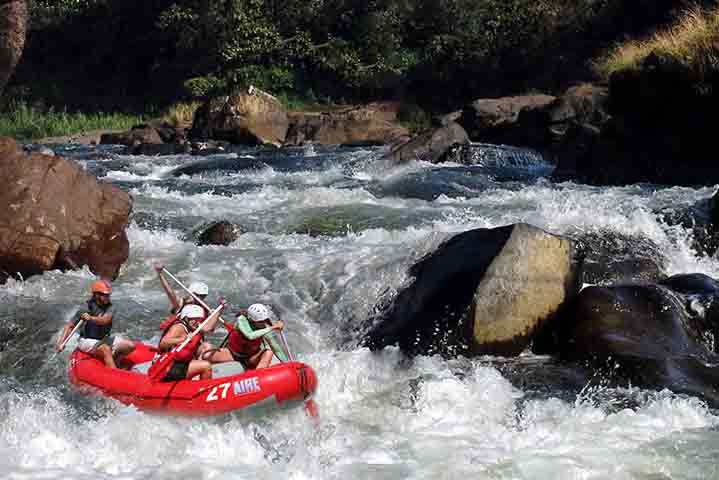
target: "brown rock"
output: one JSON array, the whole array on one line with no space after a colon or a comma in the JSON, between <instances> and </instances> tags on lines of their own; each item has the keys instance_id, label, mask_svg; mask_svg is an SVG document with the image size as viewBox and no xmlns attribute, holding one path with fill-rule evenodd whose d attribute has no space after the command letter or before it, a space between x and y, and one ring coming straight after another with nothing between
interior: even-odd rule
<instances>
[{"instance_id":1,"label":"brown rock","mask_svg":"<svg viewBox=\"0 0 719 480\"><path fill-rule=\"evenodd\" d=\"M412 160L420 160L435 163L439 161L442 157L452 146L459 145L469 144L469 139L463 128L458 123L451 123L446 126L429 130L420 134L404 144L394 148L387 156L396 163L402 163Z\"/></svg>"},{"instance_id":2,"label":"brown rock","mask_svg":"<svg viewBox=\"0 0 719 480\"><path fill-rule=\"evenodd\" d=\"M0 203L7 207L0 212L0 269L12 276L19 274L24 278L54 268L74 268L86 265L96 274L114 278L128 255L129 245L125 232L132 201L128 194L116 187L98 182L96 178L88 174L74 163L58 156L53 157L36 153L25 154L11 138L0 138L0 180L5 187L0 194Z\"/></svg>"},{"instance_id":3,"label":"brown rock","mask_svg":"<svg viewBox=\"0 0 719 480\"><path fill-rule=\"evenodd\" d=\"M213 98L199 108L195 114L192 129L192 136L204 139L223 140L236 144L267 145L281 146L285 140L288 127L288 120L287 113L283 105L273 96L254 87L250 87L233 95Z\"/></svg>"},{"instance_id":4,"label":"brown rock","mask_svg":"<svg viewBox=\"0 0 719 480\"><path fill-rule=\"evenodd\" d=\"M287 134L286 145L300 145L306 143L316 143L326 145L382 145L393 142L397 138L405 136L409 133L407 129L387 120L392 117L382 110L376 110L370 106L356 107L338 111L326 112L297 112L290 115L290 126Z\"/></svg>"}]
</instances>

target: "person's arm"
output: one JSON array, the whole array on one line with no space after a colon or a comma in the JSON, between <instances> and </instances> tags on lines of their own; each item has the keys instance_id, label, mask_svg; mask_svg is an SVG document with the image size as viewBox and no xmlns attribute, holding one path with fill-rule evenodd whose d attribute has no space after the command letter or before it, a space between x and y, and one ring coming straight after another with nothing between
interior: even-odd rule
<instances>
[{"instance_id":1,"label":"person's arm","mask_svg":"<svg viewBox=\"0 0 719 480\"><path fill-rule=\"evenodd\" d=\"M60 352L64 349L64 345L61 349L61 346L67 337L75 326L75 322L69 322L64 327L61 335L59 336L55 347L56 351Z\"/></svg>"},{"instance_id":2,"label":"person's arm","mask_svg":"<svg viewBox=\"0 0 719 480\"><path fill-rule=\"evenodd\" d=\"M279 339L279 335L269 335L263 339L267 342L270 348L278 359L283 363L289 361L288 355L282 343Z\"/></svg>"},{"instance_id":3,"label":"person's arm","mask_svg":"<svg viewBox=\"0 0 719 480\"><path fill-rule=\"evenodd\" d=\"M172 326L165 336L161 340L158 346L161 350L166 351L183 342L187 336L187 334L182 326L178 324Z\"/></svg>"},{"instance_id":4,"label":"person's arm","mask_svg":"<svg viewBox=\"0 0 719 480\"><path fill-rule=\"evenodd\" d=\"M252 329L249 323L249 320L244 315L240 315L237 319L236 325L236 329L240 331L247 339L252 340L262 337L270 332L276 329L273 327L268 327L263 329L255 330Z\"/></svg>"},{"instance_id":5,"label":"person's arm","mask_svg":"<svg viewBox=\"0 0 719 480\"><path fill-rule=\"evenodd\" d=\"M223 301L222 308L212 315L207 323L201 330L205 333L212 333L216 327L221 314L225 306Z\"/></svg>"},{"instance_id":6,"label":"person's arm","mask_svg":"<svg viewBox=\"0 0 719 480\"><path fill-rule=\"evenodd\" d=\"M154 268L157 272L160 280L161 285L167 296L171 304L171 308L173 313L178 312L180 307L180 303L174 291L162 273L164 266L160 264L155 264Z\"/></svg>"},{"instance_id":7,"label":"person's arm","mask_svg":"<svg viewBox=\"0 0 719 480\"><path fill-rule=\"evenodd\" d=\"M111 305L104 314L96 316L91 315L88 313L84 313L79 317L83 320L89 320L94 322L100 325L106 325L112 323L114 311L114 309Z\"/></svg>"}]
</instances>

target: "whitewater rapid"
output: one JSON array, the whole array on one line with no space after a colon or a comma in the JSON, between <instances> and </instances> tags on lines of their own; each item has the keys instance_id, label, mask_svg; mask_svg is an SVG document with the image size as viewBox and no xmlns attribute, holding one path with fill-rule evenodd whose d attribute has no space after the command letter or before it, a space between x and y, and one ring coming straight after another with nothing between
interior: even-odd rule
<instances>
[{"instance_id":1,"label":"whitewater rapid","mask_svg":"<svg viewBox=\"0 0 719 480\"><path fill-rule=\"evenodd\" d=\"M527 162L493 160L491 165L472 167L418 163L392 168L380 160L381 149L299 149L283 155L250 149L227 154L228 158L253 156L269 164L264 169L171 177L172 168L197 159L181 155L165 157L123 156L113 147L98 159L88 147L55 147L101 178L131 192L135 207L128 231L131 254L114 286L113 300L117 308L115 331L129 337L155 342L168 305L151 264L159 261L184 281L206 281L214 301L221 293L236 307L259 301L275 304L286 324L287 339L298 359L313 366L319 377L320 428L314 428L302 411L246 412L203 420L150 416L107 399L84 397L68 386L65 371L69 350L53 357L52 345L62 324L78 310L93 276L88 270L49 273L0 287L0 322L22 335L0 353L0 478L19 479L281 478L302 479L392 478L431 479L693 479L718 477L719 417L699 399L632 387L610 388L578 367L559 366L552 359L526 354L517 359L421 357L411 360L392 347L376 354L358 346L362 323L381 293L407 282L406 268L455 232L525 221L557 234L614 232L629 238L648 238L659 247L667 275L694 272L719 277L719 262L694 252L689 229L666 224L660 211L688 208L714 194L714 188L663 188L651 185L605 188L548 181L551 168L532 155ZM196 247L189 234L204 221L224 219L240 224L246 233L228 247ZM314 235L307 228L334 219L329 235Z\"/></svg>"}]
</instances>

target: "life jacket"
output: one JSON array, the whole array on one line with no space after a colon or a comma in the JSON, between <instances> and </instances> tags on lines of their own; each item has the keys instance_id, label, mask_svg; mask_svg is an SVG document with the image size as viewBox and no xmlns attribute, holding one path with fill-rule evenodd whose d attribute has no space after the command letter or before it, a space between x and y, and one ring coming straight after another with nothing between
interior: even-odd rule
<instances>
[{"instance_id":1,"label":"life jacket","mask_svg":"<svg viewBox=\"0 0 719 480\"><path fill-rule=\"evenodd\" d=\"M228 347L233 353L244 355L251 356L257 353L261 348L263 339L262 337L252 340L247 339L239 330L233 328L230 333L228 340ZM254 325L251 321L250 326L255 330Z\"/></svg>"},{"instance_id":2,"label":"life jacket","mask_svg":"<svg viewBox=\"0 0 719 480\"><path fill-rule=\"evenodd\" d=\"M190 340L187 345L175 353L175 361L188 362L195 358L195 354L204 339L204 333L201 331ZM186 320L175 318L173 322L168 325L163 332L160 339L159 345L164 337L175 324L181 324L186 331L187 335L191 334L195 330Z\"/></svg>"},{"instance_id":3,"label":"life jacket","mask_svg":"<svg viewBox=\"0 0 719 480\"><path fill-rule=\"evenodd\" d=\"M109 336L112 328L112 323L101 325L91 320L86 320L81 331L81 337L91 339L101 340ZM94 298L87 301L88 313L93 316L102 316L111 307L111 302L104 306L99 305Z\"/></svg>"}]
</instances>

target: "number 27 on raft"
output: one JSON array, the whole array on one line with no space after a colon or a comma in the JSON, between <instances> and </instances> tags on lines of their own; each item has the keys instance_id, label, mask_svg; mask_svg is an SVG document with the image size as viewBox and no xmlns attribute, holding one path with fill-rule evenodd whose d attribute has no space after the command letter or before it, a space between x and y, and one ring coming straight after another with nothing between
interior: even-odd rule
<instances>
[{"instance_id":1,"label":"number 27 on raft","mask_svg":"<svg viewBox=\"0 0 719 480\"><path fill-rule=\"evenodd\" d=\"M209 393L206 398L206 402L210 402L218 400L219 398L217 394L219 389L221 392L221 399L227 399L227 393L232 383L224 383L219 385L214 386Z\"/></svg>"}]
</instances>

